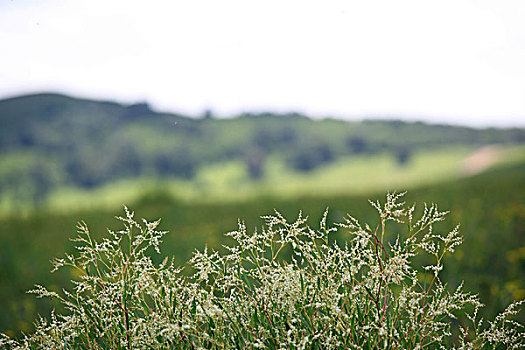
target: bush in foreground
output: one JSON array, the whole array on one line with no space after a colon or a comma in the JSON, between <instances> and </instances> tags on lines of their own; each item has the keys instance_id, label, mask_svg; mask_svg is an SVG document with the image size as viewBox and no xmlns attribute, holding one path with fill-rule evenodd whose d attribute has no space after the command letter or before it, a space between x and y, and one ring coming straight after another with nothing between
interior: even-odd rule
<instances>
[{"instance_id":1,"label":"bush in foreground","mask_svg":"<svg viewBox=\"0 0 525 350\"><path fill-rule=\"evenodd\" d=\"M439 278L444 256L450 253L462 242L458 227L447 233L438 233L433 224L444 219L446 212L439 211L436 205L425 206L420 216L415 218L415 207L400 202L402 195L388 194L385 203L371 202L379 214L378 224L369 226L348 215L343 223L328 227L326 211L317 230L310 228L302 214L291 224L279 213L265 217L266 226L250 235L241 221L237 230L228 234L236 243L225 248L227 253L196 251L187 267L189 275L166 259L157 267L149 257L151 248L159 252L159 245L165 232L156 230L159 222L136 221L126 207L122 221L124 229L118 232L109 231L109 237L95 242L84 222L78 226L78 253L53 261L55 270L67 266L78 270L79 277L73 290L57 293L40 286L31 291L41 297L55 298L69 311L64 315L52 314L49 320L39 319L35 332L18 340L2 336L0 347L11 349L166 349L252 348L285 349L375 348L390 349L456 348L463 349L504 348L522 348L525 344L523 326L513 320L523 301L515 302L492 321L486 322L476 316L481 305L477 296L464 291L461 286L450 292ZM344 230L349 237L343 246L328 240L336 230ZM431 263L419 267L413 260L420 256ZM390 231L396 233L398 239L386 241Z\"/></svg>"}]
</instances>

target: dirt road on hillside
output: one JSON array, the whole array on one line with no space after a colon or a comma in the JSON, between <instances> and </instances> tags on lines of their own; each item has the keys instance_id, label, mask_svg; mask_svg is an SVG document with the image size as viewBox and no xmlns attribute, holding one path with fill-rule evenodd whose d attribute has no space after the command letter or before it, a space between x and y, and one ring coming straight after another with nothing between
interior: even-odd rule
<instances>
[{"instance_id":1,"label":"dirt road on hillside","mask_svg":"<svg viewBox=\"0 0 525 350\"><path fill-rule=\"evenodd\" d=\"M489 145L481 148L475 151L465 158L462 163L463 173L468 176L471 176L482 172L487 169L499 160L501 156L501 151L499 146L495 145Z\"/></svg>"}]
</instances>

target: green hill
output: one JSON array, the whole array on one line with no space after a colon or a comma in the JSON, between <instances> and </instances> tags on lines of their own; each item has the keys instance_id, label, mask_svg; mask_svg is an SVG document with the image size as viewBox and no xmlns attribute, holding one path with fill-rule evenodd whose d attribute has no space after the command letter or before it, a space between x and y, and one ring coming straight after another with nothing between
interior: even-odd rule
<instances>
[{"instance_id":1,"label":"green hill","mask_svg":"<svg viewBox=\"0 0 525 350\"><path fill-rule=\"evenodd\" d=\"M0 100L0 203L15 205L44 203L59 188L94 189L106 184L125 179L154 178L194 180L207 166L233 161L240 165L251 180L266 179L277 162L290 171L307 174L327 164L334 164L344 158L375 154L389 154L402 166L410 162L414 153L422 150L434 150L454 146L478 146L495 143L520 143L525 141L525 129L476 129L463 127L394 121L375 121L349 122L331 119L314 120L300 114L248 114L227 118L217 118L209 113L199 118L155 112L146 104L122 105L114 102L79 99L57 94L36 94Z\"/></svg>"}]
</instances>

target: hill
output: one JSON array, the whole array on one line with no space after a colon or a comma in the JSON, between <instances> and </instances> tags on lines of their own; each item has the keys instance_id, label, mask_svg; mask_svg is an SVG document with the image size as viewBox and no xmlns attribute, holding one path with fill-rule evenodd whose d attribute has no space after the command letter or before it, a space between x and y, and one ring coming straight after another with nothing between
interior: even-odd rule
<instances>
[{"instance_id":1,"label":"hill","mask_svg":"<svg viewBox=\"0 0 525 350\"><path fill-rule=\"evenodd\" d=\"M56 94L44 93L0 100L0 201L18 204L44 202L53 191L64 186L76 188L92 189L117 180L141 178L166 178L193 179L204 166L232 161L240 162L251 179L256 180L265 178L270 163L278 158L288 169L301 173L308 173L324 165L332 163L343 157L384 153L391 154L401 166L408 162L415 151L423 149L438 149L455 145L477 146L495 143L520 143L525 141L525 129L475 129L464 127L393 121L377 121L348 122L334 119L314 120L296 113L284 114L261 113L240 115L232 118L216 118L209 112L201 118L192 118L182 115L155 112L145 103L124 105L113 102L82 99Z\"/></svg>"}]
</instances>

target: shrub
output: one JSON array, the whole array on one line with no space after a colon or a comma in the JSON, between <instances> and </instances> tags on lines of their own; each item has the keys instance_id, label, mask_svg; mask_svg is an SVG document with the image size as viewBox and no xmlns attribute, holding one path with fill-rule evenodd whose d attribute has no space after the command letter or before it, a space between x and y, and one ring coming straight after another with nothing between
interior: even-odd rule
<instances>
[{"instance_id":1,"label":"shrub","mask_svg":"<svg viewBox=\"0 0 525 350\"><path fill-rule=\"evenodd\" d=\"M317 230L310 228L301 214L292 224L279 213L265 217L266 226L250 235L241 221L236 231L227 234L236 242L226 248L226 254L197 250L184 271L166 259L158 266L148 257L152 249L158 252L164 232L156 230L159 222L136 221L132 212L125 208L125 217L119 217L125 228L118 232L109 231L109 237L96 243L84 223L79 224L78 253L53 261L54 270L67 266L78 270L80 278L74 282L74 290L57 293L40 286L31 291L39 296L56 298L69 311L63 315L52 314L49 320L41 318L37 323L35 332L18 340L2 336L0 346L12 349L48 348L121 349L165 349L241 348L298 349L364 348L405 349L442 348L475 349L505 347L518 349L524 346L523 326L513 320L523 301L515 302L492 321L486 322L477 316L481 304L476 295L463 291L462 286L450 292L439 277L445 255L452 253L462 241L458 227L445 234L438 233L434 225L445 218L446 212L439 211L436 205L425 206L420 216L415 218L415 207L400 202L402 195L388 194L385 203L371 202L379 214L378 224L369 226L348 215L341 224L327 225L327 210ZM337 229L348 233L348 240L342 245L329 239ZM417 255L432 259L432 263L419 267L414 261ZM395 229L400 231L395 240L387 241L388 232Z\"/></svg>"}]
</instances>

